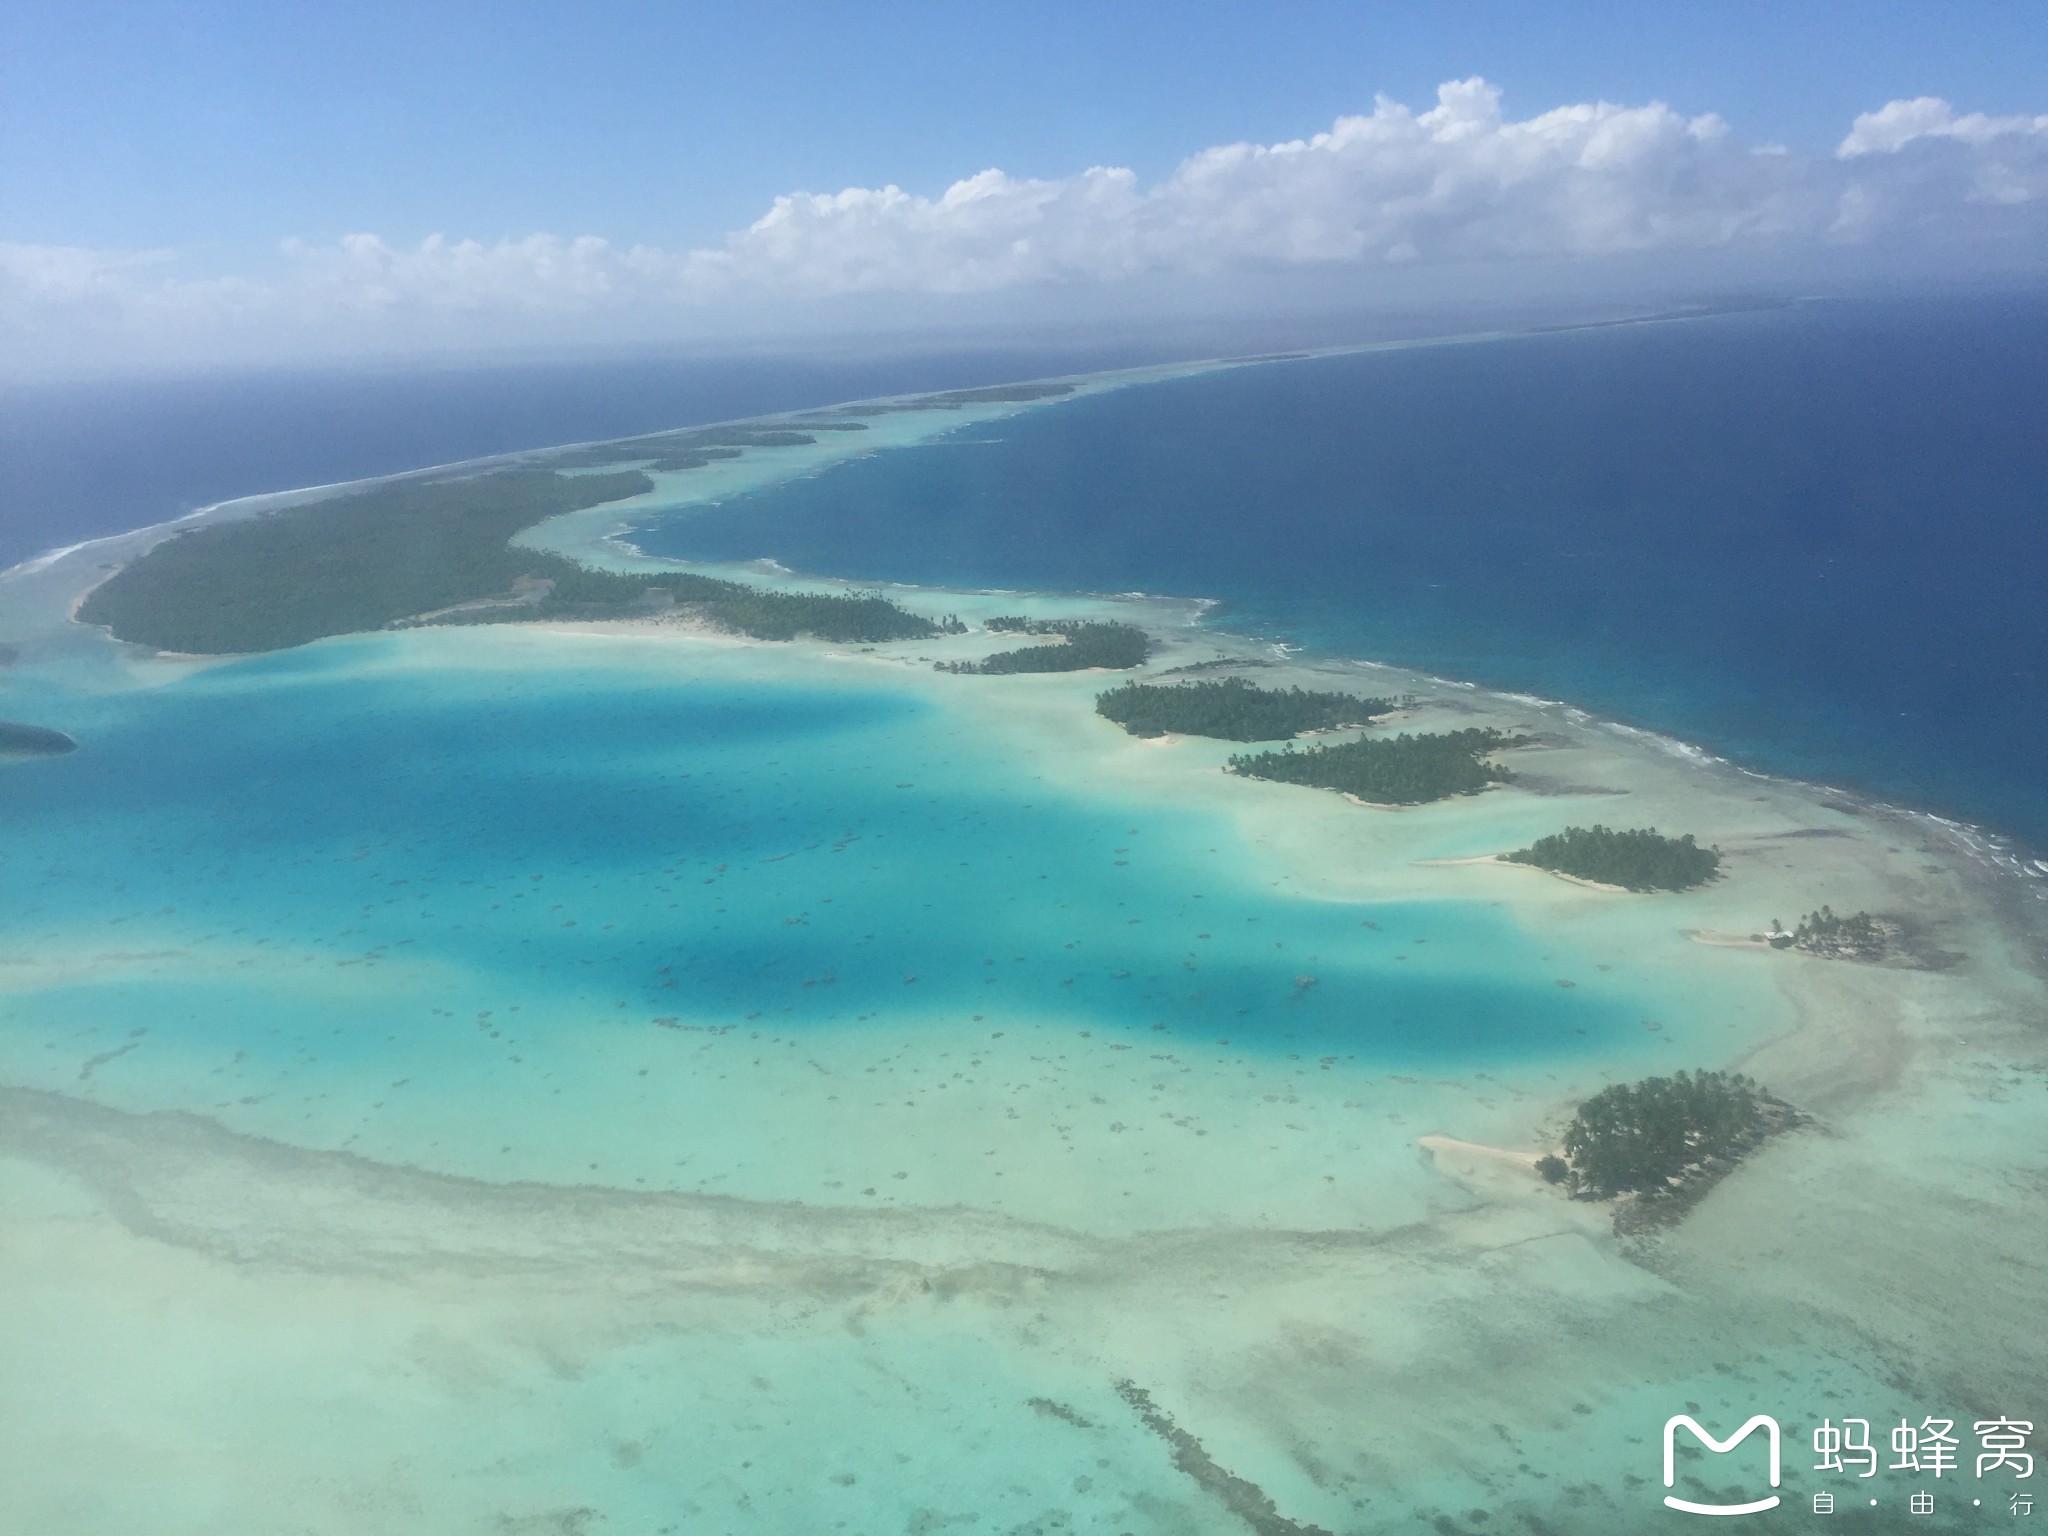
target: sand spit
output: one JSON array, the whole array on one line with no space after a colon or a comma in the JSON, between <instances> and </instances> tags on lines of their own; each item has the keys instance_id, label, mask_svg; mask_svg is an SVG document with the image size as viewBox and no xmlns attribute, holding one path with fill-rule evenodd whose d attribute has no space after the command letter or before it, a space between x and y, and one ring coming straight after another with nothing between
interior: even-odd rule
<instances>
[{"instance_id":1,"label":"sand spit","mask_svg":"<svg viewBox=\"0 0 2048 1536\"><path fill-rule=\"evenodd\" d=\"M1418 1138L1418 1145L1434 1154L1452 1154L1460 1157L1485 1159L1535 1173L1536 1165L1546 1153L1511 1150L1446 1136L1431 1134Z\"/></svg>"},{"instance_id":2,"label":"sand spit","mask_svg":"<svg viewBox=\"0 0 2048 1536\"><path fill-rule=\"evenodd\" d=\"M1452 868L1479 865L1486 865L1533 870L1590 890L1619 895L1650 894L1646 892L1634 892L1623 886L1597 881L1556 870L1550 870L1508 858L1505 854L1496 853L1465 858L1422 860L1416 862L1423 867Z\"/></svg>"},{"instance_id":3,"label":"sand spit","mask_svg":"<svg viewBox=\"0 0 2048 1536\"><path fill-rule=\"evenodd\" d=\"M1748 934L1707 930L1690 930L1686 935L1692 942L1714 947L1772 951L1774 947L1765 936L1758 934Z\"/></svg>"}]
</instances>

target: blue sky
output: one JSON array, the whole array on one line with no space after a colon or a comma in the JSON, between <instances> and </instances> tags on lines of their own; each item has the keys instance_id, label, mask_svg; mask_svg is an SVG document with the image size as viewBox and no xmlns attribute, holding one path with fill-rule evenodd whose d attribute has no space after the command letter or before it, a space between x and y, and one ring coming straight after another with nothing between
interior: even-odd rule
<instances>
[{"instance_id":1,"label":"blue sky","mask_svg":"<svg viewBox=\"0 0 2048 1536\"><path fill-rule=\"evenodd\" d=\"M1205 148L1304 139L1386 97L1427 112L1441 84L1483 75L1509 124L1575 105L1669 103L1676 123L1714 118L1749 157L1782 144L1801 162L1828 163L1858 115L1926 96L1997 125L1998 186L1960 164L1990 139L1952 124L1912 135L1912 156L1950 155L1957 197L1987 205L2034 202L2034 126L2048 106L2048 24L2033 4L1465 4L1181 3L719 4L107 4L0 4L0 241L15 253L0 280L0 322L49 339L53 303L104 329L121 305L203 341L199 305L225 280L254 276L270 286L207 313L273 305L281 259L296 291L378 279L404 303L517 306L502 269L451 299L443 255L404 260L429 235L497 250L536 237L666 253L718 250L787 193L896 187L929 200L977 171L1072 187L1090 166L1129 168L1133 186L1106 192L1141 201ZM1076 248L1114 244L1115 229L1048 216L1033 201L984 242L1050 229L1066 243L1060 258L991 268L986 247L921 258L843 249L854 224L929 221L921 207L806 208L801 241L841 240L831 271L779 248L774 281L719 276L757 301L802 292L954 291L1218 266L1199 250L1161 254L1158 235L1091 265ZM1502 221L1529 213L1493 206L1485 234L1392 227L1393 185L1345 194L1379 211L1347 236L1224 255L1220 263L1395 262L1601 255L1644 246L1641 233L1599 232L1520 239ZM1783 220L1762 211L1782 188L1759 189L1675 243L1698 249ZM578 301L651 281L652 256L627 279L582 247ZM1705 184L1726 170L1665 158L1657 175ZM1234 192L1269 220L1301 189ZM668 267L663 293L710 290ZM1638 209L1637 230L1670 225L1670 210ZM561 252L534 247L523 260L562 269Z\"/></svg>"},{"instance_id":2,"label":"blue sky","mask_svg":"<svg viewBox=\"0 0 2048 1536\"><path fill-rule=\"evenodd\" d=\"M1413 4L775 4L114 4L67 2L9 7L0 65L0 213L8 239L99 246L262 242L370 229L413 238L441 230L491 238L539 230L594 229L617 241L703 240L755 218L773 193L895 183L929 192L992 165L1019 176L1061 176L1095 163L1130 166L1150 181L1203 145L1295 138L1370 106L1376 92L1423 102L1441 81L1480 73L1502 87L1511 111L1540 110L1563 102L1664 100L1686 113L1715 111L1752 137L1831 149L1855 114L1897 97L1940 95L1966 110L2008 114L2048 109L2048 15L2032 4Z\"/></svg>"}]
</instances>

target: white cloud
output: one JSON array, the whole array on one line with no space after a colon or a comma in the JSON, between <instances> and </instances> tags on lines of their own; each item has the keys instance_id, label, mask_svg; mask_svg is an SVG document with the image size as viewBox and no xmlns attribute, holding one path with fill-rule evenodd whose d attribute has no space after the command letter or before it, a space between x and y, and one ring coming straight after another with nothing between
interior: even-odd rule
<instances>
[{"instance_id":1,"label":"white cloud","mask_svg":"<svg viewBox=\"0 0 2048 1536\"><path fill-rule=\"evenodd\" d=\"M1916 140L1949 139L1980 146L2008 136L2048 138L2048 114L2033 117L2019 116L1992 117L1979 113L1958 115L1947 101L1936 97L1921 97L1908 100L1894 100L1875 112L1860 114L1836 153L1845 159L1872 153L1895 153Z\"/></svg>"},{"instance_id":2,"label":"white cloud","mask_svg":"<svg viewBox=\"0 0 2048 1536\"><path fill-rule=\"evenodd\" d=\"M0 295L13 302L60 304L86 304L102 298L124 296L132 291L132 273L138 268L171 260L174 253L161 250L110 252L81 247L0 242Z\"/></svg>"},{"instance_id":3,"label":"white cloud","mask_svg":"<svg viewBox=\"0 0 2048 1536\"><path fill-rule=\"evenodd\" d=\"M623 248L596 236L535 235L490 243L433 236L414 245L357 233L330 244L283 241L279 269L263 277L192 277L167 253L0 245L0 333L51 336L81 329L177 334L198 346L211 334L269 335L280 352L320 334L514 331L542 321L566 329L609 315L616 330L637 317L849 294L974 294L1033 285L1118 283L1158 276L1323 270L1484 272L1492 266L1676 253L1740 253L1751 262L1815 251L2003 242L2037 264L2048 192L2048 118L1963 116L1939 98L1894 101L1858 118L1832 158L1743 143L1717 115L1688 116L1664 105L1571 104L1519 121L1503 115L1499 90L1479 78L1445 84L1422 112L1385 99L1305 140L1205 148L1149 188L1127 169L1097 167L1057 179L1019 179L990 168L929 197L892 186L778 196L763 217L708 249Z\"/></svg>"},{"instance_id":4,"label":"white cloud","mask_svg":"<svg viewBox=\"0 0 2048 1536\"><path fill-rule=\"evenodd\" d=\"M1437 106L1420 114L1382 97L1370 115L1347 117L1312 138L1267 146L1241 143L1200 151L1154 188L1142 189L1128 170L1095 168L1069 179L1018 181L992 169L956 184L936 199L915 196L895 187L782 197L762 220L726 241L721 268L733 281L827 292L885 289L974 290L1047 280L1105 280L1163 271L1354 262L1404 262L1593 255L1725 242L1783 222L1769 182L1715 116L1686 118L1666 107L1573 106L1518 123L1503 119L1497 89L1476 79L1442 86Z\"/></svg>"},{"instance_id":5,"label":"white cloud","mask_svg":"<svg viewBox=\"0 0 2048 1536\"><path fill-rule=\"evenodd\" d=\"M657 282L676 265L671 257L643 246L620 250L598 236L563 237L541 234L489 244L434 235L411 247L395 247L373 234L349 234L333 245L317 246L291 238L280 247L294 268L293 281L297 289L346 309L374 313L409 306L475 311L598 307L643 296L650 279Z\"/></svg>"},{"instance_id":6,"label":"white cloud","mask_svg":"<svg viewBox=\"0 0 2048 1536\"><path fill-rule=\"evenodd\" d=\"M1991 117L1981 113L1957 114L1949 103L1933 96L1890 102L1876 112L1859 115L1836 152L1839 159L1867 167L1874 161L1891 160L1889 181L1897 211L1906 218L1937 219L1958 202L2008 210L2048 200L2048 115ZM1851 228L1861 210L1844 207Z\"/></svg>"}]
</instances>

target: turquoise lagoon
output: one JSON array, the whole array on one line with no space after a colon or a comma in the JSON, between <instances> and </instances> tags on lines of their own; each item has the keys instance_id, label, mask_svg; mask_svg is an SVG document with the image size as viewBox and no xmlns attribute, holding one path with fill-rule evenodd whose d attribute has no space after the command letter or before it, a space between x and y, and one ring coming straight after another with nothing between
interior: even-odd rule
<instances>
[{"instance_id":1,"label":"turquoise lagoon","mask_svg":"<svg viewBox=\"0 0 2048 1536\"><path fill-rule=\"evenodd\" d=\"M52 715L91 744L73 757L10 770L6 877L14 988L0 995L9 1078L129 1109L197 1108L238 1129L453 1173L859 1202L871 1182L858 1141L876 1077L903 1087L890 1109L936 1096L1001 1103L1021 1040L1055 1040L1075 1081L1162 1059L1314 1073L1359 1106L1397 1077L1610 1073L1696 1047L1722 1052L1751 1003L1664 985L1607 947L1575 954L1525 932L1499 903L1434 900L1349 903L1287 893L1226 818L1061 781L895 670L846 665L835 679L775 670L759 648L635 648L588 637L462 631L343 640L205 669L153 690L73 698ZM879 1200L959 1194L946 1135L924 1150L904 1126ZM762 1054L816 1062L812 1083L776 1081L765 1098L734 1085ZM852 1145L803 1137L829 1082ZM944 1047L947 1071L919 1060Z\"/></svg>"}]
</instances>

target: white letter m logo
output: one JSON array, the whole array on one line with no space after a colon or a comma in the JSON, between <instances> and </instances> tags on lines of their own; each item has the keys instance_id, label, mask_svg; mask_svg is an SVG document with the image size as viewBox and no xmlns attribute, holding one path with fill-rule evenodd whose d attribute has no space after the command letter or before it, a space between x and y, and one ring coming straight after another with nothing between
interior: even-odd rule
<instances>
[{"instance_id":1,"label":"white letter m logo","mask_svg":"<svg viewBox=\"0 0 2048 1536\"><path fill-rule=\"evenodd\" d=\"M1680 1414L1667 1420L1663 1433L1664 1484L1668 1488L1675 1486L1675 1436L1680 1425L1689 1430L1711 1451L1721 1454L1730 1451L1761 1426L1767 1430L1769 1446L1769 1483L1774 1489L1780 1485L1780 1426L1771 1416L1758 1413L1725 1441L1717 1439L1689 1415ZM1735 1505L1700 1504L1667 1495L1663 1501L1668 1507L1690 1513L1725 1516L1762 1512L1776 1507L1781 1500L1774 1494L1761 1500Z\"/></svg>"}]
</instances>

